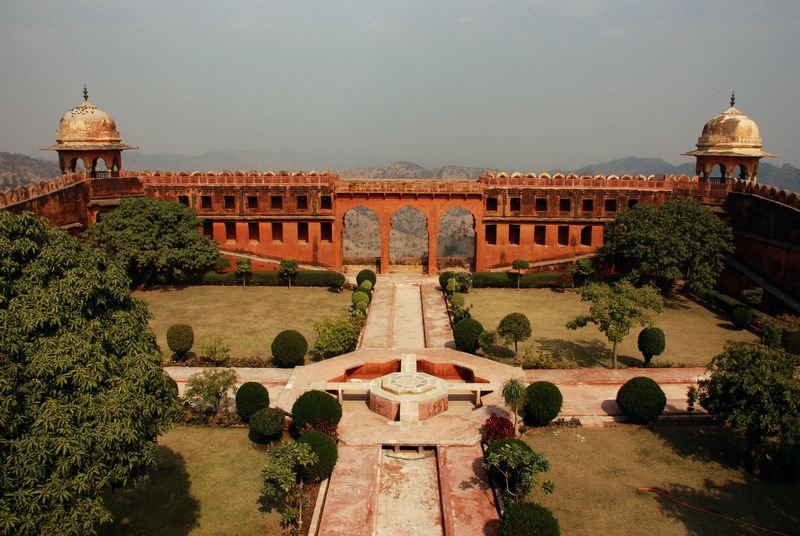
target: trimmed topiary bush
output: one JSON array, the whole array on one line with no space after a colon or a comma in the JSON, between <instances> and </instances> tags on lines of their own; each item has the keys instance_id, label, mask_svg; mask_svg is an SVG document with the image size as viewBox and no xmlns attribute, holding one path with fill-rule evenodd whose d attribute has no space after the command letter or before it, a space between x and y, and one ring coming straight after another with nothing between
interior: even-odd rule
<instances>
[{"instance_id":1,"label":"trimmed topiary bush","mask_svg":"<svg viewBox=\"0 0 800 536\"><path fill-rule=\"evenodd\" d=\"M243 421L247 422L254 413L269 406L269 394L266 388L261 384L257 382L246 382L240 386L236 393L235 399L237 412Z\"/></svg>"},{"instance_id":2,"label":"trimmed topiary bush","mask_svg":"<svg viewBox=\"0 0 800 536\"><path fill-rule=\"evenodd\" d=\"M469 293L469 291L473 286L472 274L468 272L455 272L453 277L456 281L458 285L458 291L464 293Z\"/></svg>"},{"instance_id":3,"label":"trimmed topiary bush","mask_svg":"<svg viewBox=\"0 0 800 536\"><path fill-rule=\"evenodd\" d=\"M745 306L738 306L731 309L729 314L731 321L737 329L742 330L749 326L753 318L753 310Z\"/></svg>"},{"instance_id":4,"label":"trimmed topiary bush","mask_svg":"<svg viewBox=\"0 0 800 536\"><path fill-rule=\"evenodd\" d=\"M647 377L640 376L632 378L619 389L616 400L621 411L635 422L646 423L662 413L666 405L666 397L663 391L656 382Z\"/></svg>"},{"instance_id":5,"label":"trimmed topiary bush","mask_svg":"<svg viewBox=\"0 0 800 536\"><path fill-rule=\"evenodd\" d=\"M249 438L254 442L263 444L280 439L284 430L285 422L285 414L281 411L275 408L266 407L255 412L250 416L249 423Z\"/></svg>"},{"instance_id":6,"label":"trimmed topiary bush","mask_svg":"<svg viewBox=\"0 0 800 536\"><path fill-rule=\"evenodd\" d=\"M351 300L354 306L358 306L359 304L368 305L371 301L371 295L366 291L360 289L352 293Z\"/></svg>"},{"instance_id":7,"label":"trimmed topiary bush","mask_svg":"<svg viewBox=\"0 0 800 536\"><path fill-rule=\"evenodd\" d=\"M367 269L363 269L357 274L356 279L357 285L360 286L363 281L368 280L372 283L372 287L376 286L377 281L377 277L374 271Z\"/></svg>"},{"instance_id":8,"label":"trimmed topiary bush","mask_svg":"<svg viewBox=\"0 0 800 536\"><path fill-rule=\"evenodd\" d=\"M366 279L359 284L359 288L364 290L371 291L373 287L373 284L371 280L367 279Z\"/></svg>"},{"instance_id":9,"label":"trimmed topiary bush","mask_svg":"<svg viewBox=\"0 0 800 536\"><path fill-rule=\"evenodd\" d=\"M316 455L318 459L316 463L310 466L302 468L301 472L301 476L306 482L324 480L330 476L338 458L338 451L336 443L331 437L321 432L312 430L304 433L297 439L298 442L308 444Z\"/></svg>"},{"instance_id":10,"label":"trimmed topiary bush","mask_svg":"<svg viewBox=\"0 0 800 536\"><path fill-rule=\"evenodd\" d=\"M515 434L514 429L514 425L510 419L495 414L491 414L484 424L481 431L482 432L481 439L484 444L489 445L496 441L508 438L513 438Z\"/></svg>"},{"instance_id":11,"label":"trimmed topiary bush","mask_svg":"<svg viewBox=\"0 0 800 536\"><path fill-rule=\"evenodd\" d=\"M455 343L458 350L470 353L474 353L478 347L478 339L484 329L479 321L469 318L465 318L456 323L453 330Z\"/></svg>"},{"instance_id":12,"label":"trimmed topiary bush","mask_svg":"<svg viewBox=\"0 0 800 536\"><path fill-rule=\"evenodd\" d=\"M304 357L308 349L308 344L303 335L294 330L286 330L281 332L276 336L271 345L272 359L272 363L276 366L282 368L290 368L304 364Z\"/></svg>"},{"instance_id":13,"label":"trimmed topiary bush","mask_svg":"<svg viewBox=\"0 0 800 536\"><path fill-rule=\"evenodd\" d=\"M299 430L307 423L313 423L316 418L321 418L327 420L337 426L342 417L342 409L340 403L331 395L325 392L317 390L311 390L304 393L297 398L292 408L292 412L293 426Z\"/></svg>"},{"instance_id":14,"label":"trimmed topiary bush","mask_svg":"<svg viewBox=\"0 0 800 536\"><path fill-rule=\"evenodd\" d=\"M557 386L552 383L544 381L540 381L530 384L526 389L525 413L524 422L531 426L545 426L557 416L561 409L563 402L563 397Z\"/></svg>"},{"instance_id":15,"label":"trimmed topiary bush","mask_svg":"<svg viewBox=\"0 0 800 536\"><path fill-rule=\"evenodd\" d=\"M638 340L638 348L644 358L645 366L649 366L653 356L660 355L665 349L665 334L660 328L654 327L646 327L639 333Z\"/></svg>"},{"instance_id":16,"label":"trimmed topiary bush","mask_svg":"<svg viewBox=\"0 0 800 536\"><path fill-rule=\"evenodd\" d=\"M454 272L450 271L446 271L439 274L438 279L439 285L444 292L446 290L448 281L452 278L454 278Z\"/></svg>"},{"instance_id":17,"label":"trimmed topiary bush","mask_svg":"<svg viewBox=\"0 0 800 536\"><path fill-rule=\"evenodd\" d=\"M559 522L550 510L536 503L523 502L508 505L501 518L499 536L518 536L525 535L548 536L557 536L561 534Z\"/></svg>"},{"instance_id":18,"label":"trimmed topiary bush","mask_svg":"<svg viewBox=\"0 0 800 536\"><path fill-rule=\"evenodd\" d=\"M792 354L800 354L800 332L796 331L787 331L783 333L782 342L784 349L788 352Z\"/></svg>"},{"instance_id":19,"label":"trimmed topiary bush","mask_svg":"<svg viewBox=\"0 0 800 536\"><path fill-rule=\"evenodd\" d=\"M449 298L450 303L453 307L462 308L465 303L465 299L463 294L459 293L453 293Z\"/></svg>"},{"instance_id":20,"label":"trimmed topiary bush","mask_svg":"<svg viewBox=\"0 0 800 536\"><path fill-rule=\"evenodd\" d=\"M170 349L176 354L179 359L184 359L193 346L194 340L194 335L193 328L187 324L174 324L169 327L167 331L167 343Z\"/></svg>"}]
</instances>

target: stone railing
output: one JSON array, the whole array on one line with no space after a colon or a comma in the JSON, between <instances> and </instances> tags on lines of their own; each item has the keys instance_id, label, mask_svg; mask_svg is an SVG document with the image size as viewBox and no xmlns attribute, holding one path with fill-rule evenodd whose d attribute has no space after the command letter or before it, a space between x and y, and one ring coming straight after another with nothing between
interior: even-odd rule
<instances>
[{"instance_id":1,"label":"stone railing","mask_svg":"<svg viewBox=\"0 0 800 536\"><path fill-rule=\"evenodd\" d=\"M78 172L74 173L68 173L49 180L21 186L0 192L0 207L6 207L15 205L33 199L87 180L89 177L86 172Z\"/></svg>"},{"instance_id":2,"label":"stone railing","mask_svg":"<svg viewBox=\"0 0 800 536\"><path fill-rule=\"evenodd\" d=\"M442 181L430 179L360 179L356 180L341 180L336 183L336 194L357 193L405 193L414 194L418 193L435 194L482 194L483 188L480 183L473 181Z\"/></svg>"},{"instance_id":3,"label":"stone railing","mask_svg":"<svg viewBox=\"0 0 800 536\"><path fill-rule=\"evenodd\" d=\"M751 194L771 200L795 209L800 209L800 199L797 193L786 190L779 189L768 185L754 183L750 181L734 179L732 185L732 191Z\"/></svg>"},{"instance_id":4,"label":"stone railing","mask_svg":"<svg viewBox=\"0 0 800 536\"><path fill-rule=\"evenodd\" d=\"M277 184L286 185L331 185L340 179L338 175L328 171L318 172L313 170L308 172L300 171L291 172L283 170L276 172L271 170L246 172L241 170L233 171L225 170L221 171L192 172L182 171L143 171L136 173L144 183L152 185L190 184L205 185L225 184L238 185Z\"/></svg>"}]
</instances>

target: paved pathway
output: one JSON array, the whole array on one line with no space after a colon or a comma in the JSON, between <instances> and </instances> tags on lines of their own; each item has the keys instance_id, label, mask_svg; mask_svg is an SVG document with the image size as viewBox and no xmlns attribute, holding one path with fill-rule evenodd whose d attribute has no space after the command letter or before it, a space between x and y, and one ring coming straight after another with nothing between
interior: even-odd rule
<instances>
[{"instance_id":1,"label":"paved pathway","mask_svg":"<svg viewBox=\"0 0 800 536\"><path fill-rule=\"evenodd\" d=\"M376 513L378 497L380 460L382 455L381 449L378 445L356 447L340 445L338 449L338 459L330 479L326 498L319 525L319 534L327 536L351 536L376 534L375 530L377 519Z\"/></svg>"}]
</instances>

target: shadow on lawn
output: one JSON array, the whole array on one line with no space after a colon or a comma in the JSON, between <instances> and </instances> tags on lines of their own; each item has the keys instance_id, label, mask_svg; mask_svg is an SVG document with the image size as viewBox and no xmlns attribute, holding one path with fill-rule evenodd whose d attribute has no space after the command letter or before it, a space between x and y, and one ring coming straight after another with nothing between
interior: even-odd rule
<instances>
[{"instance_id":1,"label":"shadow on lawn","mask_svg":"<svg viewBox=\"0 0 800 536\"><path fill-rule=\"evenodd\" d=\"M535 344L538 350L552 353L554 357L566 360L574 360L579 367L601 367L610 368L612 361L612 351L609 345L597 340L538 339ZM618 359L620 364L629 367L642 367L644 364L643 360L630 356L619 354Z\"/></svg>"},{"instance_id":2,"label":"shadow on lawn","mask_svg":"<svg viewBox=\"0 0 800 536\"><path fill-rule=\"evenodd\" d=\"M98 533L102 535L187 535L196 526L200 503L190 494L190 479L183 456L166 447L160 445L157 450L157 466L149 472L147 479L134 488L114 491L105 495L104 500L114 519L112 523L100 527Z\"/></svg>"}]
</instances>

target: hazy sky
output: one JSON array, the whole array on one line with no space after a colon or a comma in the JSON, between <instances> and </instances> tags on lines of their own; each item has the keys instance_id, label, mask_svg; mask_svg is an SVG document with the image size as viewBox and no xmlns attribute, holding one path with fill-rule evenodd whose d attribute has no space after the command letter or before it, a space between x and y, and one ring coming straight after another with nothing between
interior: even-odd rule
<instances>
[{"instance_id":1,"label":"hazy sky","mask_svg":"<svg viewBox=\"0 0 800 536\"><path fill-rule=\"evenodd\" d=\"M77 0L0 0L0 150L36 154L38 148L53 143L60 115L81 102L82 83L88 83L91 101L115 117L125 143L141 146L140 152L200 153L214 150L261 149L324 153L344 153L388 161L405 158L427 166L454 164L524 170L568 168L630 155L661 157L675 164L689 159L678 154L693 148L704 122L727 107L731 88L736 90L738 108L759 122L766 149L779 155L772 163L800 163L800 0L753 1L749 0L580 0L516 1L460 0L333 1Z\"/></svg>"}]
</instances>

